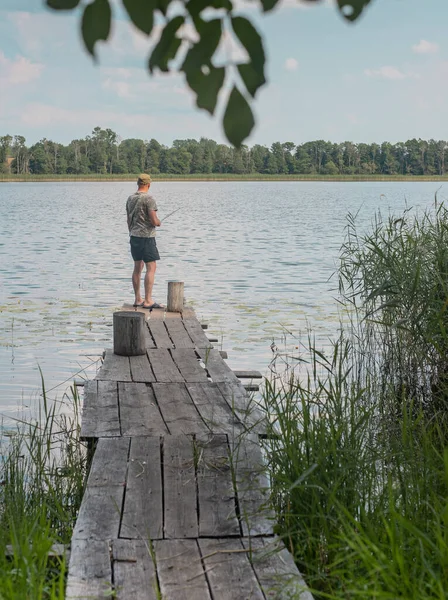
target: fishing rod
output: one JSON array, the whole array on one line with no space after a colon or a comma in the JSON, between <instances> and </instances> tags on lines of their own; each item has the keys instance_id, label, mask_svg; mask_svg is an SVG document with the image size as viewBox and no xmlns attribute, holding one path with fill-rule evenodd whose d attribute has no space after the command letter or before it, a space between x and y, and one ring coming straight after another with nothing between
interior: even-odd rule
<instances>
[{"instance_id":1,"label":"fishing rod","mask_svg":"<svg viewBox=\"0 0 448 600\"><path fill-rule=\"evenodd\" d=\"M173 211L167 215L162 219L161 218L161 222L165 221L168 218L180 210L183 207L179 207L179 208Z\"/></svg>"}]
</instances>

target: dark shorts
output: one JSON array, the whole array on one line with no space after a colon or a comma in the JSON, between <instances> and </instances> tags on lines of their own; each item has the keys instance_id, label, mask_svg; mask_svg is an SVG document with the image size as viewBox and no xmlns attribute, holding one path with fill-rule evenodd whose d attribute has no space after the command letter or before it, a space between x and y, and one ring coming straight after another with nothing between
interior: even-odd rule
<instances>
[{"instance_id":1,"label":"dark shorts","mask_svg":"<svg viewBox=\"0 0 448 600\"><path fill-rule=\"evenodd\" d=\"M147 238L131 236L130 239L131 253L134 261L140 261L142 260L146 263L155 261L160 260L160 258L156 243L155 237L149 237Z\"/></svg>"}]
</instances>

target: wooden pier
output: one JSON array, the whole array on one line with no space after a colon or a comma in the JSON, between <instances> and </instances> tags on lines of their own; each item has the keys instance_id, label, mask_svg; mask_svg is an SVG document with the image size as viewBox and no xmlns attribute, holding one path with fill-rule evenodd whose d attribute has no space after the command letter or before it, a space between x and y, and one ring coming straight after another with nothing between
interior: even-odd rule
<instances>
[{"instance_id":1,"label":"wooden pier","mask_svg":"<svg viewBox=\"0 0 448 600\"><path fill-rule=\"evenodd\" d=\"M219 600L313 599L290 555L274 533L274 517L269 500L269 487L259 440L264 431L263 414L250 399L240 378L258 376L251 372L233 372L210 342L191 308L179 313L169 313L162 310L146 311L144 331L145 355L123 356L106 351L103 365L96 378L85 385L81 435L89 444L93 456L86 488L72 538L66 596L68 600L114 598L121 600Z\"/></svg>"}]
</instances>

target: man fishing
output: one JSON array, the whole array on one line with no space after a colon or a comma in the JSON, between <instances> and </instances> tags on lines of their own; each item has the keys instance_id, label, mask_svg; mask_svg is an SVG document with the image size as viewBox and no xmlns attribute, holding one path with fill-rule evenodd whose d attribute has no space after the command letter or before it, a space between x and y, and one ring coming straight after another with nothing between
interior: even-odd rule
<instances>
[{"instance_id":1,"label":"man fishing","mask_svg":"<svg viewBox=\"0 0 448 600\"><path fill-rule=\"evenodd\" d=\"M126 206L127 214L127 220L130 236L131 253L134 261L134 268L132 276L132 280L135 296L134 307L140 307L145 309L164 308L159 304L153 301L152 294L157 262L160 258L155 239L156 233L156 227L160 227L161 222L157 215L157 205L155 200L149 193L151 182L150 174L141 174L137 179L138 191L128 198ZM141 275L145 264L146 272L144 280L145 297L143 301L140 291Z\"/></svg>"}]
</instances>

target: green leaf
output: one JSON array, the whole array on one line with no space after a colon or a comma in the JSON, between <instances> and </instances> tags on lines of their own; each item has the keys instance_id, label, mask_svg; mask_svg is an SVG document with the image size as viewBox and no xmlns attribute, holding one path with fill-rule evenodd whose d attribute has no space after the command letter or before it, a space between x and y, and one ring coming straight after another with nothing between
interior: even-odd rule
<instances>
[{"instance_id":1,"label":"green leaf","mask_svg":"<svg viewBox=\"0 0 448 600\"><path fill-rule=\"evenodd\" d=\"M251 108L244 97L234 85L230 95L224 116L223 123L225 133L227 138L235 147L239 148L244 140L249 135L253 128L255 123Z\"/></svg>"},{"instance_id":2,"label":"green leaf","mask_svg":"<svg viewBox=\"0 0 448 600\"><path fill-rule=\"evenodd\" d=\"M252 66L259 73L264 74L265 55L261 36L249 20L243 17L233 17L231 20L233 29L238 38L246 50L251 60Z\"/></svg>"},{"instance_id":3,"label":"green leaf","mask_svg":"<svg viewBox=\"0 0 448 600\"><path fill-rule=\"evenodd\" d=\"M280 0L261 0L261 3L263 8L263 12L268 12L274 8L279 1Z\"/></svg>"},{"instance_id":4,"label":"green leaf","mask_svg":"<svg viewBox=\"0 0 448 600\"><path fill-rule=\"evenodd\" d=\"M176 34L178 30L185 22L185 18L181 16L177 16L170 21L164 28L159 41L153 50L149 62L149 69L152 74L154 70L157 66L163 72L168 72L168 62L174 58L181 43L181 39L177 38Z\"/></svg>"},{"instance_id":5,"label":"green leaf","mask_svg":"<svg viewBox=\"0 0 448 600\"><path fill-rule=\"evenodd\" d=\"M122 0L124 6L131 20L136 27L143 32L149 35L151 32L153 27L155 3L147 0Z\"/></svg>"},{"instance_id":6,"label":"green leaf","mask_svg":"<svg viewBox=\"0 0 448 600\"><path fill-rule=\"evenodd\" d=\"M252 64L238 64L238 70L243 81L249 93L250 93L253 98L260 87L266 83L266 80L263 73L260 73L253 68Z\"/></svg>"},{"instance_id":7,"label":"green leaf","mask_svg":"<svg viewBox=\"0 0 448 600\"><path fill-rule=\"evenodd\" d=\"M51 8L57 10L70 10L76 8L80 2L80 0L46 0L46 4Z\"/></svg>"},{"instance_id":8,"label":"green leaf","mask_svg":"<svg viewBox=\"0 0 448 600\"><path fill-rule=\"evenodd\" d=\"M102 40L106 41L108 39L111 27L111 8L108 0L95 0L85 7L82 19L82 34L85 46L90 54L95 58L95 45L97 41Z\"/></svg>"},{"instance_id":9,"label":"green leaf","mask_svg":"<svg viewBox=\"0 0 448 600\"><path fill-rule=\"evenodd\" d=\"M222 33L222 24L221 19L215 19L208 21L197 20L196 27L200 37L199 41L191 47L187 54L181 69L187 73L194 69L198 69L204 65L210 65L211 59L219 44Z\"/></svg>"},{"instance_id":10,"label":"green leaf","mask_svg":"<svg viewBox=\"0 0 448 600\"><path fill-rule=\"evenodd\" d=\"M207 74L203 73L200 69L195 69L187 73L186 76L187 82L189 86L196 94L196 103L198 107L206 110L211 114L213 114L216 106L219 92L223 84L225 76L225 67L216 67L210 66Z\"/></svg>"},{"instance_id":11,"label":"green leaf","mask_svg":"<svg viewBox=\"0 0 448 600\"><path fill-rule=\"evenodd\" d=\"M343 16L348 20L352 22L356 20L360 15L366 6L369 4L371 0L338 0L339 9Z\"/></svg>"}]
</instances>

